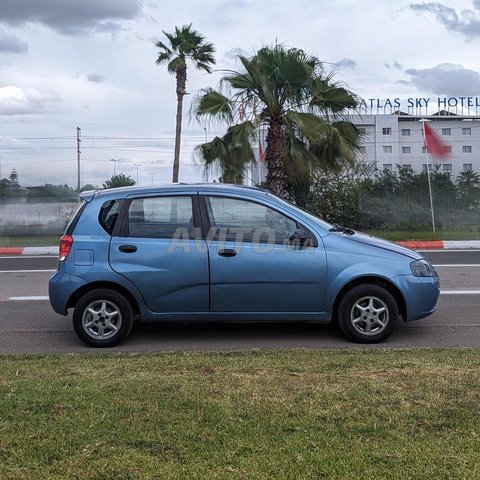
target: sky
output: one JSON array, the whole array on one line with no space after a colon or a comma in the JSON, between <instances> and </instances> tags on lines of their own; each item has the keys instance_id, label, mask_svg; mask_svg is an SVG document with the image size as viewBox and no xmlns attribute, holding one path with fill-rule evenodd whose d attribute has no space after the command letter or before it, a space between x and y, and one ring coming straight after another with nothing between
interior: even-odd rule
<instances>
[{"instance_id":1,"label":"sky","mask_svg":"<svg viewBox=\"0 0 480 480\"><path fill-rule=\"evenodd\" d=\"M171 180L176 109L175 78L166 68L155 64L158 52L153 43L166 40L163 31L173 32L175 27L190 23L216 47L216 70L210 75L189 66L186 98L184 105L180 182L202 181L204 172L192 153L195 146L213 137L219 127L201 124L191 118L189 105L201 88L217 87L223 70L240 68L235 58L238 53L250 55L263 46L278 43L302 49L323 61L327 69L335 70L335 78L363 98L394 99L473 96L480 97L480 0L455 0L435 2L416 2L397 0L263 0L202 0L0 0L0 178L8 177L12 168L16 168L21 185L28 186L47 183L77 185L76 127L81 128L81 184L100 185L115 172L129 175L141 185L165 183Z\"/></svg>"}]
</instances>

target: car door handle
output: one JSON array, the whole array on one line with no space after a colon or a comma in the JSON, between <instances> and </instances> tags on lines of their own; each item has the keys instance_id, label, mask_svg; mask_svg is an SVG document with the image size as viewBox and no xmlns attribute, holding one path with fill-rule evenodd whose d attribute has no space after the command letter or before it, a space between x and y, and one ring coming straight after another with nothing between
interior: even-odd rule
<instances>
[{"instance_id":1,"label":"car door handle","mask_svg":"<svg viewBox=\"0 0 480 480\"><path fill-rule=\"evenodd\" d=\"M120 246L119 247L119 251L123 252L124 253L133 253L137 251L137 247L133 245L122 245Z\"/></svg>"},{"instance_id":2,"label":"car door handle","mask_svg":"<svg viewBox=\"0 0 480 480\"><path fill-rule=\"evenodd\" d=\"M222 256L223 257L232 257L236 256L237 253L236 250L232 249L222 249L218 251L218 255Z\"/></svg>"}]
</instances>

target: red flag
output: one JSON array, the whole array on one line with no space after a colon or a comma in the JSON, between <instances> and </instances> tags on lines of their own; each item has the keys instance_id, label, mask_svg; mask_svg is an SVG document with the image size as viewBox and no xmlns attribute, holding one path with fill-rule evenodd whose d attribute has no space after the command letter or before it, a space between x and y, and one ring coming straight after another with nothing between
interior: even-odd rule
<instances>
[{"instance_id":1,"label":"red flag","mask_svg":"<svg viewBox=\"0 0 480 480\"><path fill-rule=\"evenodd\" d=\"M264 160L264 152L261 139L259 139L259 159L262 163Z\"/></svg>"},{"instance_id":2,"label":"red flag","mask_svg":"<svg viewBox=\"0 0 480 480\"><path fill-rule=\"evenodd\" d=\"M424 136L425 146L428 153L439 158L445 158L449 156L450 150L440 137L438 136L436 132L432 130L426 122L423 122L424 128Z\"/></svg>"}]
</instances>

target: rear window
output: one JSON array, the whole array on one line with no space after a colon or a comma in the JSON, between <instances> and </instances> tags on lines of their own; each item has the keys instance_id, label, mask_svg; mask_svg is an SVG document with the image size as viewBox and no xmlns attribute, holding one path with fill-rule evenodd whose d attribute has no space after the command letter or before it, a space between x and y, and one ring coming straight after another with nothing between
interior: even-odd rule
<instances>
[{"instance_id":1,"label":"rear window","mask_svg":"<svg viewBox=\"0 0 480 480\"><path fill-rule=\"evenodd\" d=\"M72 235L73 231L75 228L87 203L86 201L82 201L82 202L76 211L74 215L68 224L64 233L66 235Z\"/></svg>"},{"instance_id":2,"label":"rear window","mask_svg":"<svg viewBox=\"0 0 480 480\"><path fill-rule=\"evenodd\" d=\"M122 200L112 200L104 203L100 209L99 218L99 222L102 227L107 233L111 235L113 231L116 222L121 208Z\"/></svg>"}]
</instances>

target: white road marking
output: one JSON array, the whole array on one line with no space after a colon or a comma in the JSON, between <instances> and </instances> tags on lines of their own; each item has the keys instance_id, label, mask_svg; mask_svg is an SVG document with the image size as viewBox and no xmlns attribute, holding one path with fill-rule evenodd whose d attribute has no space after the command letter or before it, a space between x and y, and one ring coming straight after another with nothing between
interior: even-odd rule
<instances>
[{"instance_id":1,"label":"white road marking","mask_svg":"<svg viewBox=\"0 0 480 480\"><path fill-rule=\"evenodd\" d=\"M441 290L440 294L445 295L480 295L480 290ZM49 300L49 296L16 296L12 297L9 297L8 301L44 301Z\"/></svg>"},{"instance_id":2,"label":"white road marking","mask_svg":"<svg viewBox=\"0 0 480 480\"><path fill-rule=\"evenodd\" d=\"M478 295L480 294L480 290L442 290L441 289L440 294L455 295L468 295L466 294L474 295Z\"/></svg>"},{"instance_id":3,"label":"white road marking","mask_svg":"<svg viewBox=\"0 0 480 480\"><path fill-rule=\"evenodd\" d=\"M0 270L0 272L1 274L6 273L34 273L41 272L39 273L50 272L54 272L57 270L55 269L42 269L38 270Z\"/></svg>"},{"instance_id":4,"label":"white road marking","mask_svg":"<svg viewBox=\"0 0 480 480\"><path fill-rule=\"evenodd\" d=\"M437 264L433 265L435 268L440 267L480 267L480 264Z\"/></svg>"},{"instance_id":5,"label":"white road marking","mask_svg":"<svg viewBox=\"0 0 480 480\"><path fill-rule=\"evenodd\" d=\"M47 296L20 296L16 297L9 297L9 301L24 301L41 300L41 301L45 300L49 300L49 297Z\"/></svg>"}]
</instances>

